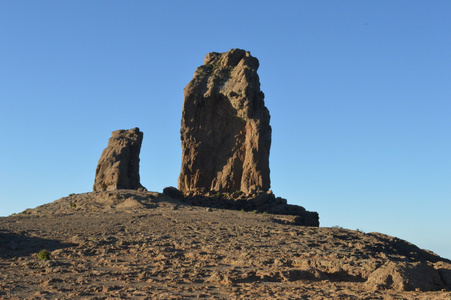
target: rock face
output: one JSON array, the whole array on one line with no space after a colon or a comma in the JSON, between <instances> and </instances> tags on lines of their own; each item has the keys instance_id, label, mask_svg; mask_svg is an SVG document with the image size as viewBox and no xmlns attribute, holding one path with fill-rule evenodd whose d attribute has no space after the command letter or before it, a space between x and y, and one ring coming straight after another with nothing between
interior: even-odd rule
<instances>
[{"instance_id":1,"label":"rock face","mask_svg":"<svg viewBox=\"0 0 451 300\"><path fill-rule=\"evenodd\" d=\"M112 136L109 140L107 148L105 148L99 160L96 170L95 182L93 188L94 192L101 191L109 191L121 189L146 189L140 184L139 165L139 156L143 137L143 133L137 127L129 130L119 130L112 132Z\"/></svg>"},{"instance_id":2,"label":"rock face","mask_svg":"<svg viewBox=\"0 0 451 300\"><path fill-rule=\"evenodd\" d=\"M209 191L228 192L241 191L245 193L270 190L270 180L269 159L271 140L270 114L264 103L264 94L260 90L260 84L257 72L260 63L246 51L238 49L233 49L225 53L219 53L213 52L206 55L203 66L198 67L191 82L184 88L184 100L181 127L182 153L182 166L178 184L179 189L184 193L202 194Z\"/></svg>"}]
</instances>

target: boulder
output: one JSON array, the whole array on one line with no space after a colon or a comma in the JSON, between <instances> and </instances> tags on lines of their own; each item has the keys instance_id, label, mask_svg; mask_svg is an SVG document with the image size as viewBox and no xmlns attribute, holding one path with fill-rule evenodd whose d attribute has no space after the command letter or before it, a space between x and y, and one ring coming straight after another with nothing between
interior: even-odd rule
<instances>
[{"instance_id":1,"label":"boulder","mask_svg":"<svg viewBox=\"0 0 451 300\"><path fill-rule=\"evenodd\" d=\"M179 200L183 200L184 196L183 193L176 188L172 186L168 186L170 187L165 187L163 190L163 194L164 194L174 199Z\"/></svg>"},{"instance_id":2,"label":"boulder","mask_svg":"<svg viewBox=\"0 0 451 300\"><path fill-rule=\"evenodd\" d=\"M143 137L143 133L137 127L129 130L119 130L112 132L112 136L109 140L108 145L103 151L98 163L96 170L95 182L93 188L93 192L104 191L109 191L121 189L146 190L140 183L139 164L139 156Z\"/></svg>"},{"instance_id":3,"label":"boulder","mask_svg":"<svg viewBox=\"0 0 451 300\"><path fill-rule=\"evenodd\" d=\"M444 284L447 286L448 290L451 290L451 263L448 259L446 262L442 261L434 265L435 268L437 269Z\"/></svg>"},{"instance_id":4,"label":"boulder","mask_svg":"<svg viewBox=\"0 0 451 300\"><path fill-rule=\"evenodd\" d=\"M443 289L445 286L438 271L433 267L425 262L388 262L370 274L365 284L367 288L375 290L388 289L392 289L398 291L410 291L414 290L429 291L434 291Z\"/></svg>"},{"instance_id":5,"label":"boulder","mask_svg":"<svg viewBox=\"0 0 451 300\"><path fill-rule=\"evenodd\" d=\"M193 78L184 89L184 99L181 126L182 165L178 183L179 190L186 194L205 194L211 191L222 192L232 192L241 191L245 193L251 193L270 190L270 178L269 159L271 140L270 114L264 103L264 94L260 90L260 84L257 72L260 62L247 51L238 49L233 49L224 53L213 52L206 55L203 65L197 68Z\"/></svg>"}]
</instances>

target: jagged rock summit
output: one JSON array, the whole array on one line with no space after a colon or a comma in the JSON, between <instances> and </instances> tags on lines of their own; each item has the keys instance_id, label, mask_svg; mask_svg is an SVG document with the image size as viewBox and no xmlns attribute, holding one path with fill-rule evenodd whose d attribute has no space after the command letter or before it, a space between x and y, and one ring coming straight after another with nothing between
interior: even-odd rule
<instances>
[{"instance_id":1,"label":"jagged rock summit","mask_svg":"<svg viewBox=\"0 0 451 300\"><path fill-rule=\"evenodd\" d=\"M238 191L246 193L252 193L270 190L270 178L269 159L271 140L270 114L264 103L264 94L260 90L260 84L257 72L260 62L247 51L239 49L233 49L224 53L213 52L206 55L203 66L198 67L191 82L184 88L184 98L181 127L182 153L182 166L178 184L179 189L185 194L204 194L211 191L232 193Z\"/></svg>"},{"instance_id":2,"label":"jagged rock summit","mask_svg":"<svg viewBox=\"0 0 451 300\"><path fill-rule=\"evenodd\" d=\"M112 132L112 136L109 140L108 145L103 151L98 163L96 170L95 182L93 188L93 192L118 190L119 189L146 190L140 183L139 166L139 156L143 137L143 133L137 127L129 130L119 130Z\"/></svg>"}]
</instances>

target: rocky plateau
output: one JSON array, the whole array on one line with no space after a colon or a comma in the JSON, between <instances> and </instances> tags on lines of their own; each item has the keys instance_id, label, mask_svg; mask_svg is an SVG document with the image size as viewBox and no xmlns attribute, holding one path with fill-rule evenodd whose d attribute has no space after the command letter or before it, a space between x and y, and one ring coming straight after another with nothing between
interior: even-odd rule
<instances>
[{"instance_id":1,"label":"rocky plateau","mask_svg":"<svg viewBox=\"0 0 451 300\"><path fill-rule=\"evenodd\" d=\"M326 228L296 225L296 216L195 206L162 193L132 190L119 190L75 194L21 213L0 219L0 298L5 299L425 299L451 299L451 262L398 238L378 233L368 233L340 228ZM43 248L50 252L50 260L38 260L38 254Z\"/></svg>"}]
</instances>

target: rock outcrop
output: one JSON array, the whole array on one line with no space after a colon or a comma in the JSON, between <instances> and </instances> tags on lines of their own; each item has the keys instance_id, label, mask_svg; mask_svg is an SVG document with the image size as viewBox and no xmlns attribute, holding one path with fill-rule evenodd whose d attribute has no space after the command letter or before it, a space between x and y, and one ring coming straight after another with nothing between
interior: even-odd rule
<instances>
[{"instance_id":1,"label":"rock outcrop","mask_svg":"<svg viewBox=\"0 0 451 300\"><path fill-rule=\"evenodd\" d=\"M219 53L213 52L206 55L203 66L198 67L191 82L184 88L184 100L181 127L182 153L182 166L178 184L179 189L185 194L203 194L210 191L229 192L241 191L245 193L251 193L270 190L270 180L269 159L271 140L270 114L264 103L264 94L260 90L260 84L257 72L259 65L257 58L251 56L249 52L238 49L233 49L225 53Z\"/></svg>"},{"instance_id":2,"label":"rock outcrop","mask_svg":"<svg viewBox=\"0 0 451 300\"><path fill-rule=\"evenodd\" d=\"M143 137L143 133L137 127L129 130L119 130L112 132L112 136L109 140L107 148L105 148L99 160L96 170L95 182L93 188L94 192L103 191L109 191L121 189L125 189L146 190L140 183L139 166L139 156Z\"/></svg>"},{"instance_id":3,"label":"rock outcrop","mask_svg":"<svg viewBox=\"0 0 451 300\"><path fill-rule=\"evenodd\" d=\"M432 265L422 261L420 262L407 262L399 261L395 262L391 261L385 264L370 274L365 284L366 287L370 289L377 290L392 289L398 291L411 291L415 290L426 291L432 291L446 288L439 271L435 269Z\"/></svg>"},{"instance_id":4,"label":"rock outcrop","mask_svg":"<svg viewBox=\"0 0 451 300\"><path fill-rule=\"evenodd\" d=\"M294 218L288 223L296 225L318 227L319 225L319 216L317 212L312 212L308 211L302 206L287 204L287 200L276 196L270 191L254 194L244 194L240 192L230 193L210 193L206 195L197 195L184 197L181 201L190 205L226 209L248 211L252 211L256 213L267 213L277 215L294 216ZM164 193L169 196L175 198L167 192ZM175 195L175 190L170 192Z\"/></svg>"}]
</instances>

